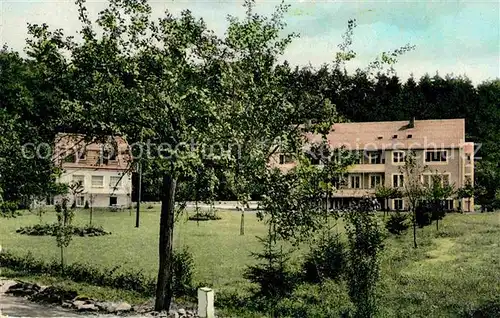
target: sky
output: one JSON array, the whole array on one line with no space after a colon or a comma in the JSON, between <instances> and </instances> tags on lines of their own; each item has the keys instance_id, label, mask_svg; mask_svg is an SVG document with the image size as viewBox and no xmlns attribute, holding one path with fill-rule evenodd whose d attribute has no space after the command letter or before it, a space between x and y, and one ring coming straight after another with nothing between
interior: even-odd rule
<instances>
[{"instance_id":1,"label":"sky","mask_svg":"<svg viewBox=\"0 0 500 318\"><path fill-rule=\"evenodd\" d=\"M358 57L347 66L350 70L365 66L385 51L391 51L406 44L416 45L414 50L400 57L395 69L401 78L406 79L412 74L418 78L427 73L431 75L441 74L467 75L475 84L500 77L500 1L445 1L422 0L406 1L336 1L290 0L285 2L292 5L285 18L287 23L286 32L295 32L301 34L287 49L284 58L294 65L309 65L318 66L332 61L349 19L356 19L357 23L353 39L353 48ZM0 42L16 50L23 50L27 33L26 23L45 23L54 28L63 28L68 35L76 33L80 26L74 0L0 0ZM149 1L158 16L167 9L176 15L184 9L189 9L195 16L203 18L211 29L223 36L228 24L226 16L231 15L243 18L245 11L240 0L229 1L206 0L160 1ZM270 15L279 2L275 0L256 0L256 12ZM90 13L95 14L106 5L106 1L87 0Z\"/></svg>"}]
</instances>

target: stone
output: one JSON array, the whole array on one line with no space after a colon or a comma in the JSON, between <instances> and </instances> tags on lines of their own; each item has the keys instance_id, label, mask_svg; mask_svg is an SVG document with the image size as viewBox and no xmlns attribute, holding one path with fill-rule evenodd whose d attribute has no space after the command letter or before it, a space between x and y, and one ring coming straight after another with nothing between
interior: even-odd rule
<instances>
[{"instance_id":1,"label":"stone","mask_svg":"<svg viewBox=\"0 0 500 318\"><path fill-rule=\"evenodd\" d=\"M76 300L77 301L73 301L72 304L74 307L78 308L78 307L86 304L86 301Z\"/></svg>"},{"instance_id":2,"label":"stone","mask_svg":"<svg viewBox=\"0 0 500 318\"><path fill-rule=\"evenodd\" d=\"M64 308L70 308L72 307L72 303L68 302L63 302L61 306Z\"/></svg>"},{"instance_id":3,"label":"stone","mask_svg":"<svg viewBox=\"0 0 500 318\"><path fill-rule=\"evenodd\" d=\"M7 289L6 294L11 294L15 296L30 296L35 294L40 291L41 287L39 285L35 284L26 283L22 282L18 282Z\"/></svg>"},{"instance_id":4,"label":"stone","mask_svg":"<svg viewBox=\"0 0 500 318\"><path fill-rule=\"evenodd\" d=\"M180 309L178 309L177 312L180 316L185 316L186 314L186 310L182 308Z\"/></svg>"},{"instance_id":5,"label":"stone","mask_svg":"<svg viewBox=\"0 0 500 318\"><path fill-rule=\"evenodd\" d=\"M77 305L77 310L81 312L93 312L98 311L98 308L93 304L82 304L78 306Z\"/></svg>"},{"instance_id":6,"label":"stone","mask_svg":"<svg viewBox=\"0 0 500 318\"><path fill-rule=\"evenodd\" d=\"M115 311L118 312L127 312L131 310L132 309L131 305L125 302L122 302L115 305Z\"/></svg>"}]
</instances>

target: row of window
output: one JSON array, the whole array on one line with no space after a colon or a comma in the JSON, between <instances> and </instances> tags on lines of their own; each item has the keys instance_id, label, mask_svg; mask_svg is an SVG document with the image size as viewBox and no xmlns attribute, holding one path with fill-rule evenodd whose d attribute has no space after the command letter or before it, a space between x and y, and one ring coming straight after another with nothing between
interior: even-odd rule
<instances>
[{"instance_id":1,"label":"row of window","mask_svg":"<svg viewBox=\"0 0 500 318\"><path fill-rule=\"evenodd\" d=\"M393 204L392 209L397 210L405 210L405 206L404 201L403 199L398 198L392 200ZM454 208L454 201L450 199L446 200L443 200L442 204L445 210L453 210Z\"/></svg>"},{"instance_id":2,"label":"row of window","mask_svg":"<svg viewBox=\"0 0 500 318\"><path fill-rule=\"evenodd\" d=\"M91 177L91 187L94 188L103 188L104 186L104 176L94 175L92 176ZM123 177L117 176L110 176L109 181L109 187L114 188L120 188L121 186L121 178ZM82 185L85 186L85 179L83 175L73 175L73 182L81 182Z\"/></svg>"},{"instance_id":3,"label":"row of window","mask_svg":"<svg viewBox=\"0 0 500 318\"><path fill-rule=\"evenodd\" d=\"M430 163L447 162L448 158L448 154L446 150L442 150L438 151L425 151L425 162ZM385 160L382 151L373 151L371 152L367 152L366 155L367 160L364 162L371 164L385 164ZM392 151L392 163L404 163L405 161L406 151ZM279 159L279 164L285 164L292 163L294 159L293 155L289 154L280 154ZM356 164L362 164L361 156L356 156L355 161ZM319 159L312 156L311 161L314 164L319 164Z\"/></svg>"},{"instance_id":4,"label":"row of window","mask_svg":"<svg viewBox=\"0 0 500 318\"><path fill-rule=\"evenodd\" d=\"M87 150L83 149L79 151L72 151L64 157L64 162L69 163L77 163L77 162L82 160L86 160L86 151ZM99 154L99 158L102 163L106 164L110 161L116 161L117 159L117 154L116 152L111 150L111 151L103 149Z\"/></svg>"},{"instance_id":5,"label":"row of window","mask_svg":"<svg viewBox=\"0 0 500 318\"><path fill-rule=\"evenodd\" d=\"M436 174L432 175L430 174L426 174L422 175L422 179L423 185L427 187L432 185L435 182L439 182L443 185L450 185L450 174ZM348 187L354 189L362 189L361 176L362 175L352 174L349 176L349 180ZM370 175L368 188L375 188L383 183L382 175ZM397 188L403 187L404 181L404 174L393 174L392 179L392 187Z\"/></svg>"}]
</instances>

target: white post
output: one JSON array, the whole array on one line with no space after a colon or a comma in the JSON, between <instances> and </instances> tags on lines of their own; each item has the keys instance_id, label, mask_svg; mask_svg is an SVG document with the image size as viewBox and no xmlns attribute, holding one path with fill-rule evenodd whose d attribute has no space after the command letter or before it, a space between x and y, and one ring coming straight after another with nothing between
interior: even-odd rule
<instances>
[{"instance_id":1,"label":"white post","mask_svg":"<svg viewBox=\"0 0 500 318\"><path fill-rule=\"evenodd\" d=\"M198 313L199 317L204 318L213 318L215 317L214 306L214 291L208 287L198 288Z\"/></svg>"}]
</instances>

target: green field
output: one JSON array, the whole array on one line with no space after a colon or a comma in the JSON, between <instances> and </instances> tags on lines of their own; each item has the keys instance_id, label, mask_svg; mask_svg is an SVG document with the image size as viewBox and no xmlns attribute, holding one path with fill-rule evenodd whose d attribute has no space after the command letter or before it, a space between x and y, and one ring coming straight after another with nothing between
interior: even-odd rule
<instances>
[{"instance_id":1,"label":"green field","mask_svg":"<svg viewBox=\"0 0 500 318\"><path fill-rule=\"evenodd\" d=\"M379 288L381 317L454 317L464 310L477 307L500 296L500 212L479 214L449 214L440 225L439 233L433 226L418 230L419 249L413 249L411 233L399 238L390 237L386 240L382 263L382 277ZM187 221L185 215L178 220L174 237L176 247L187 246L194 256L196 268L195 280L213 286L217 292L229 292L249 285L241 276L245 267L253 262L250 253L261 248L254 236L264 236L266 232L265 225L258 221L254 213L248 213L245 222L246 236L239 236L240 213L228 211L220 211L221 220L201 222ZM157 273L157 245L159 222L159 214L157 208L142 211L140 229L134 228L135 216L126 212L94 212L93 222L113 234L109 236L84 238L75 236L67 252L67 262L75 261L111 268L118 264L127 269L142 269L152 277ZM37 216L27 213L20 217L0 220L1 245L12 252L22 254L31 251L35 257L50 260L60 257L53 237L31 237L14 233L21 226L37 224L39 220ZM305 296L319 299L319 303L311 306L311 312L325 306L341 308L348 306L345 289L334 283L329 283L321 288L314 286L302 286L294 296L295 301ZM87 209L76 213L74 224L85 224L89 218ZM43 218L43 222L54 222L55 213L47 213ZM337 311L333 310L330 315L334 316Z\"/></svg>"}]
</instances>

